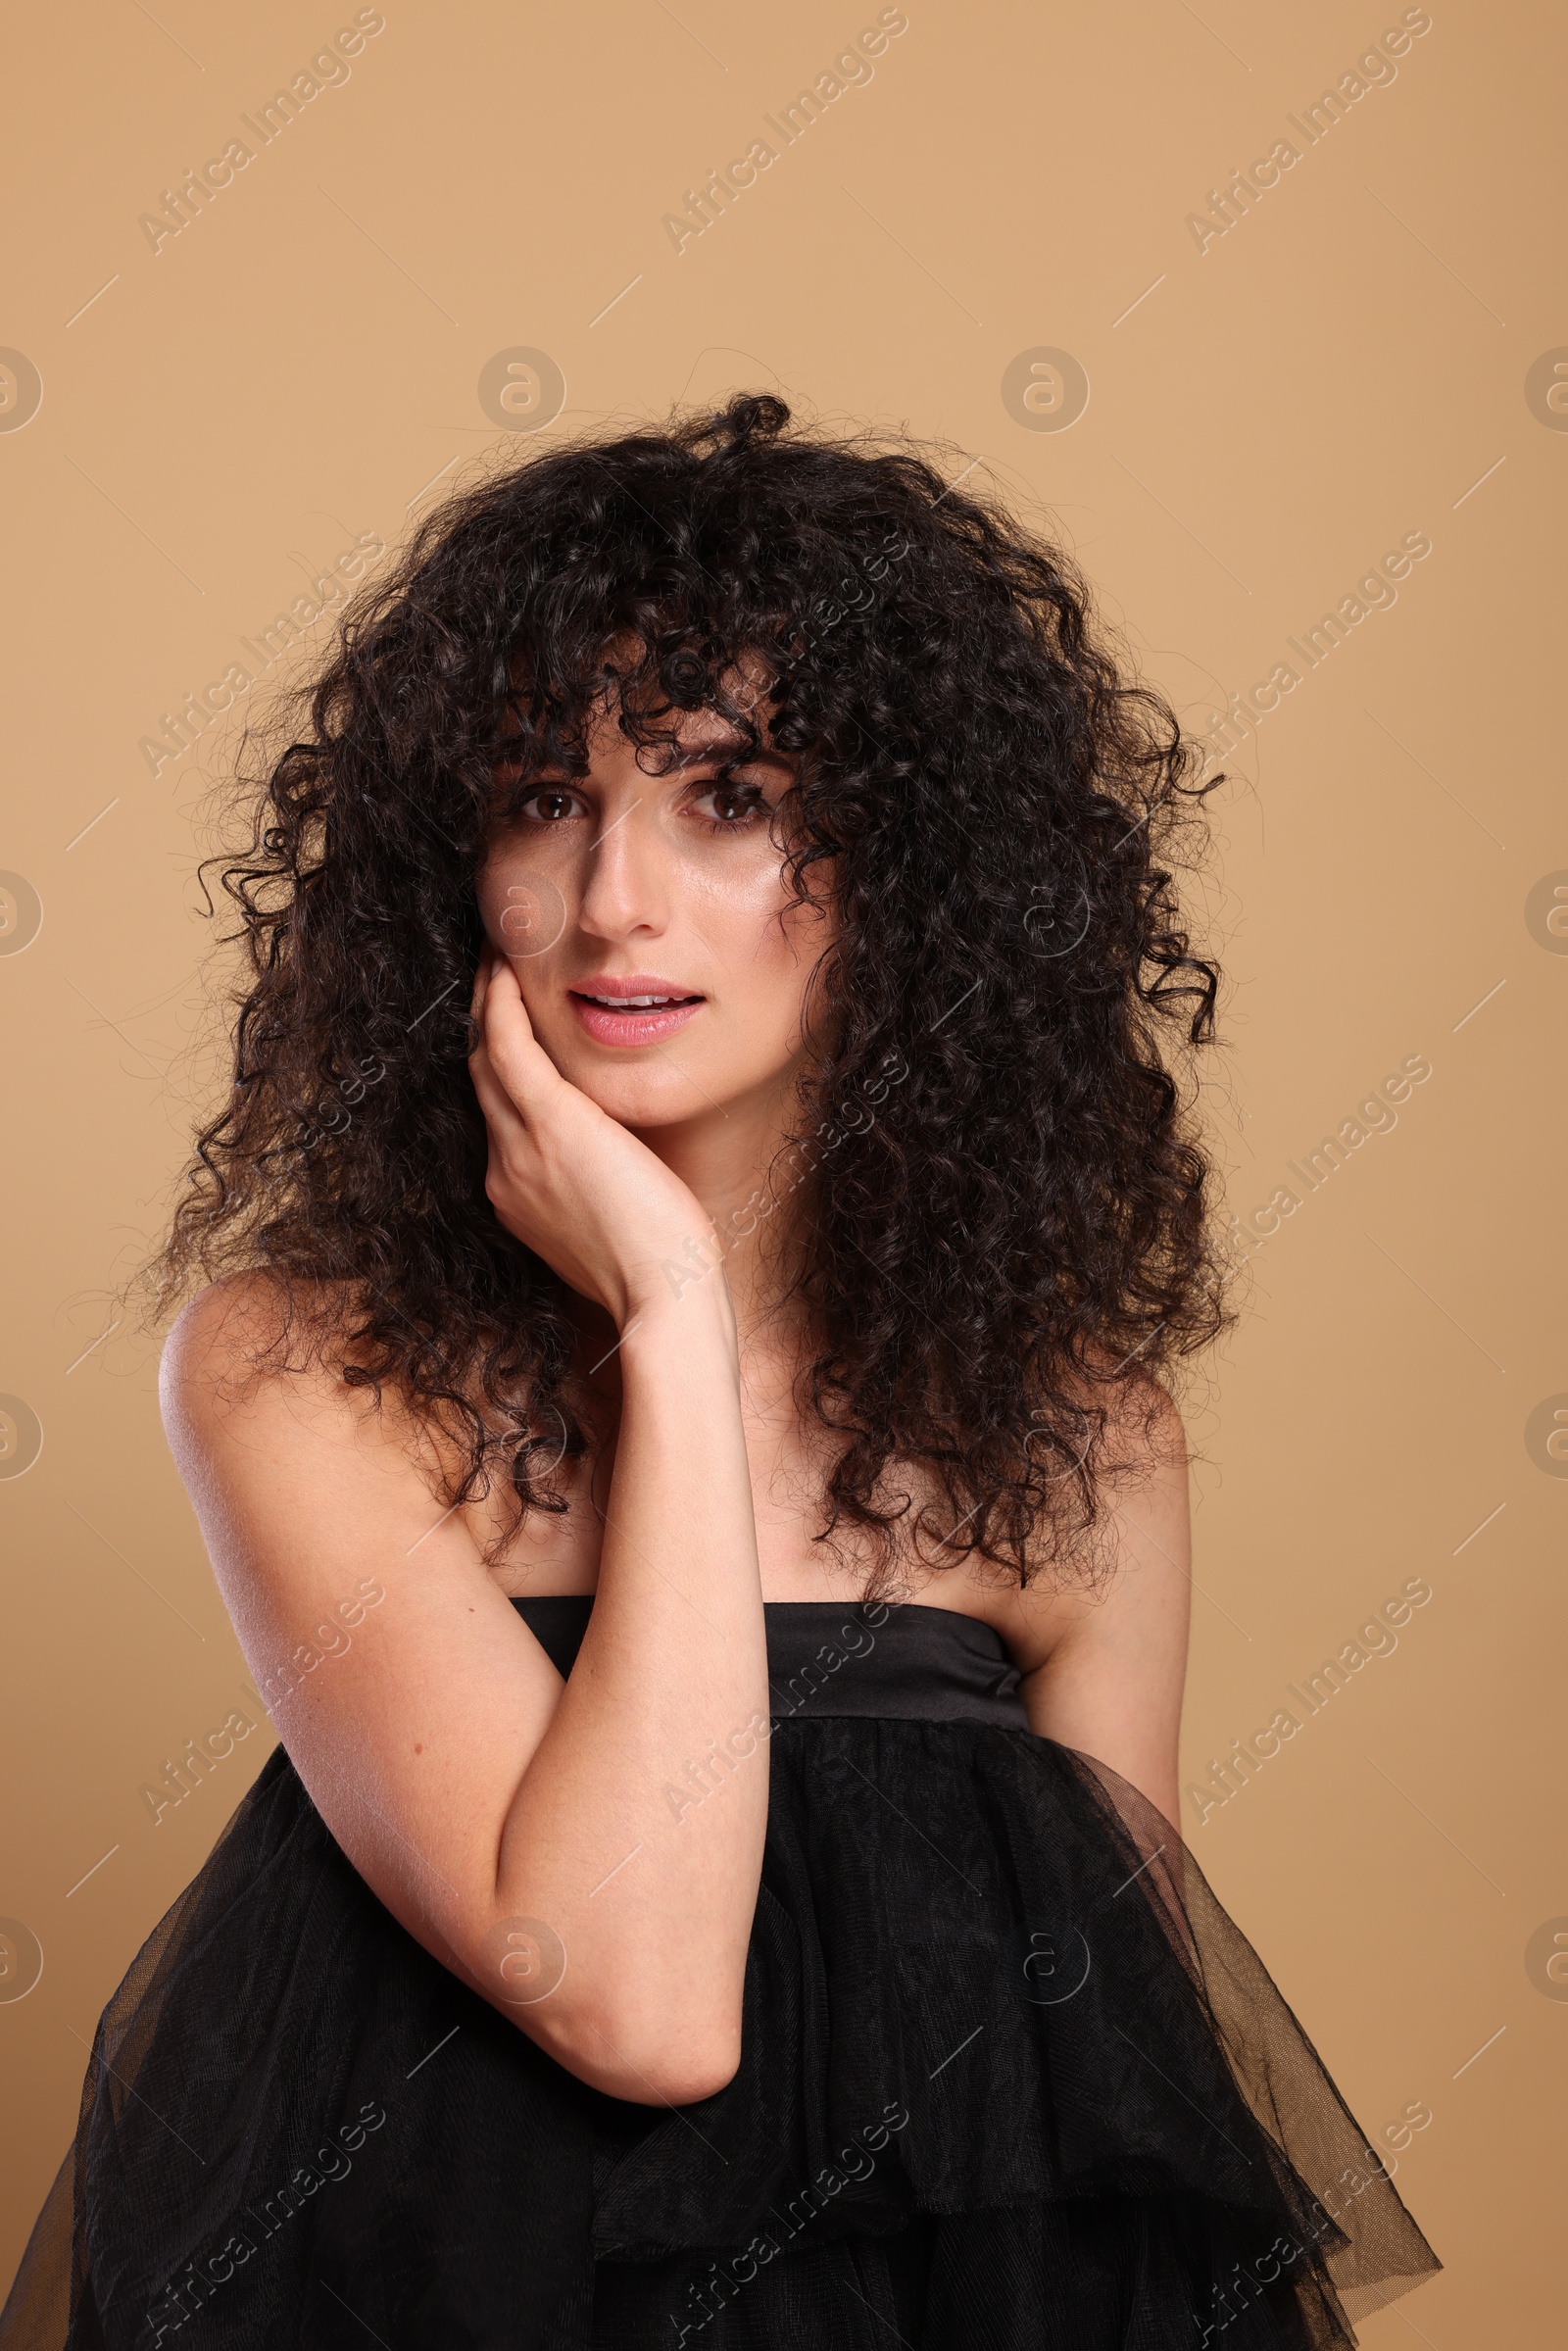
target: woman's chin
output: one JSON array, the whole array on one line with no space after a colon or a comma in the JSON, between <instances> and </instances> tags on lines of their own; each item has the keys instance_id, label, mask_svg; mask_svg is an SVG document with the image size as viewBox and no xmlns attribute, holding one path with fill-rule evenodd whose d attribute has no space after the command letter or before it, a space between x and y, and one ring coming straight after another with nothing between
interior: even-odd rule
<instances>
[{"instance_id":1,"label":"woman's chin","mask_svg":"<svg viewBox=\"0 0 1568 2351\"><path fill-rule=\"evenodd\" d=\"M651 1053L648 1063L611 1067L602 1056L579 1051L551 1056L562 1075L617 1123L639 1133L683 1126L708 1115L722 1116L727 1089L705 1078L699 1085L668 1059Z\"/></svg>"}]
</instances>

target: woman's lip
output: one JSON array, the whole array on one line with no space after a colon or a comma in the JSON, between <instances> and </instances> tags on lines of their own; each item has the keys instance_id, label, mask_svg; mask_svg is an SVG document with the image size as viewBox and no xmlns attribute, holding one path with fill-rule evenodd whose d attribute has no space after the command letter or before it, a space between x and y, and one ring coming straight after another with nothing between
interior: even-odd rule
<instances>
[{"instance_id":1,"label":"woman's lip","mask_svg":"<svg viewBox=\"0 0 1568 2351\"><path fill-rule=\"evenodd\" d=\"M685 1025L702 1010L706 1000L700 997L660 1009L612 1010L605 1004L591 1001L583 995L569 990L569 1001L578 1025L592 1038L603 1045L633 1048L657 1043Z\"/></svg>"},{"instance_id":2,"label":"woman's lip","mask_svg":"<svg viewBox=\"0 0 1568 2351\"><path fill-rule=\"evenodd\" d=\"M647 996L681 998L698 996L702 993L659 975L640 973L613 975L608 973L587 976L574 983L567 983L572 993L613 999Z\"/></svg>"}]
</instances>

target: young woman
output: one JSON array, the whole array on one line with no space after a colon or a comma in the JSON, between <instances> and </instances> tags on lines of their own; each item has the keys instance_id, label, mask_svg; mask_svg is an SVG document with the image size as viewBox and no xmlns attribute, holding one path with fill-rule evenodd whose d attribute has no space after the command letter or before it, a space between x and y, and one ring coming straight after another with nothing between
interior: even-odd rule
<instances>
[{"instance_id":1,"label":"young woman","mask_svg":"<svg viewBox=\"0 0 1568 2351\"><path fill-rule=\"evenodd\" d=\"M270 767L252 850L226 870L251 955L229 1104L206 1132L161 1270L167 1295L195 1288L164 1354L166 1427L278 1746L207 1865L137 1960L99 2028L76 2144L13 2297L6 2345L550 2351L692 2344L727 2351L1347 2345L1352 2322L1438 2266L1285 2004L1180 1845L1176 1768L1189 1593L1185 1448L1164 1377L1220 1323L1202 1159L1169 1065L1209 1033L1216 978L1184 938L1163 855L1199 800L1170 712L1117 670L1064 559L909 450L802 434L776 400L749 396L702 422L553 450L452 503L350 617L301 734Z\"/></svg>"}]
</instances>

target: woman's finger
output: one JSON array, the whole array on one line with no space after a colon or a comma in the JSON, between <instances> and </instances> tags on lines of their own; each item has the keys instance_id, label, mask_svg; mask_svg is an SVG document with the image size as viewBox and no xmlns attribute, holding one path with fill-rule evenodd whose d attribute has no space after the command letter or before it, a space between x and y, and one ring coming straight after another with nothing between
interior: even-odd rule
<instances>
[{"instance_id":1,"label":"woman's finger","mask_svg":"<svg viewBox=\"0 0 1568 2351\"><path fill-rule=\"evenodd\" d=\"M492 1065L484 1033L484 1009L495 959L494 951L487 946L479 957L470 998L470 1015L480 1029L479 1041L467 1056L472 1080L481 1108L489 1122L505 1129L509 1122L514 1126L520 1124L516 1107Z\"/></svg>"},{"instance_id":2,"label":"woman's finger","mask_svg":"<svg viewBox=\"0 0 1568 2351\"><path fill-rule=\"evenodd\" d=\"M480 957L471 998L471 1013L480 1031L478 1042L467 1056L473 1088L487 1121L500 1137L514 1136L524 1129L517 1103L494 1065L489 1046L485 1010L491 995L491 984L499 957L488 946Z\"/></svg>"},{"instance_id":3,"label":"woman's finger","mask_svg":"<svg viewBox=\"0 0 1568 2351\"><path fill-rule=\"evenodd\" d=\"M482 1019L484 1043L491 1068L518 1109L526 1115L530 1100L538 1106L543 1097L564 1083L550 1058L534 1037L515 973L505 957L497 957L487 981Z\"/></svg>"},{"instance_id":4,"label":"woman's finger","mask_svg":"<svg viewBox=\"0 0 1568 2351\"><path fill-rule=\"evenodd\" d=\"M494 1068L487 1048L482 1044L469 1058L470 1077L481 1109L494 1136L504 1141L525 1131L519 1109Z\"/></svg>"}]
</instances>

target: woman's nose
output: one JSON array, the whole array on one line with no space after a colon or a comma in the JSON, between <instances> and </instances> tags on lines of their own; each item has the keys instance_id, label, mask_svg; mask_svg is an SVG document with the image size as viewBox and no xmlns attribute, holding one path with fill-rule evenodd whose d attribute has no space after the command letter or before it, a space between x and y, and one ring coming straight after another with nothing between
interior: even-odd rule
<instances>
[{"instance_id":1,"label":"woman's nose","mask_svg":"<svg viewBox=\"0 0 1568 2351\"><path fill-rule=\"evenodd\" d=\"M668 919L669 880L667 851L641 799L631 799L620 809L607 809L603 825L585 853L580 917L584 927L606 938L636 930L662 931Z\"/></svg>"}]
</instances>

